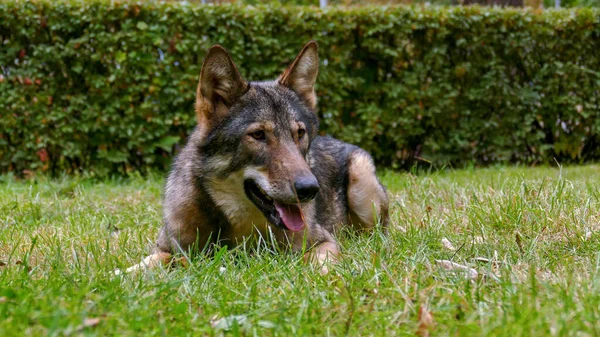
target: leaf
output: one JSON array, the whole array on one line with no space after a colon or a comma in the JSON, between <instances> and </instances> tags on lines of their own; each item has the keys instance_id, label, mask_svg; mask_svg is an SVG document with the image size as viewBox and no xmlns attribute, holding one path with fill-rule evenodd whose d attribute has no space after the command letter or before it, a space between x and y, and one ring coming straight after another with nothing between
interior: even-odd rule
<instances>
[{"instance_id":1,"label":"leaf","mask_svg":"<svg viewBox=\"0 0 600 337\"><path fill-rule=\"evenodd\" d=\"M434 321L432 313L424 306L420 306L418 314L419 327L418 325L417 335L423 337L429 337L431 332L434 327Z\"/></svg>"},{"instance_id":2,"label":"leaf","mask_svg":"<svg viewBox=\"0 0 600 337\"><path fill-rule=\"evenodd\" d=\"M479 273L474 269L457 263L447 260L435 260L436 264L442 268L446 270L460 273L464 274L466 278L473 280L478 279Z\"/></svg>"},{"instance_id":3,"label":"leaf","mask_svg":"<svg viewBox=\"0 0 600 337\"><path fill-rule=\"evenodd\" d=\"M127 154L126 154L117 150L109 150L106 154L105 158L109 161L113 163L118 163L127 162Z\"/></svg>"},{"instance_id":4,"label":"leaf","mask_svg":"<svg viewBox=\"0 0 600 337\"><path fill-rule=\"evenodd\" d=\"M115 60L120 63L123 63L127 58L127 54L121 51L119 51L115 53ZM115 76L113 73L111 76Z\"/></svg>"},{"instance_id":5,"label":"leaf","mask_svg":"<svg viewBox=\"0 0 600 337\"><path fill-rule=\"evenodd\" d=\"M92 327L96 326L101 322L101 318L95 317L97 318L86 318L83 323L82 326L86 328L88 327Z\"/></svg>"},{"instance_id":6,"label":"leaf","mask_svg":"<svg viewBox=\"0 0 600 337\"><path fill-rule=\"evenodd\" d=\"M211 325L214 329L228 331L232 329L236 325L240 327L248 327L249 325L248 319L246 315L232 315L222 318L218 318L218 316L214 317L211 321Z\"/></svg>"},{"instance_id":7,"label":"leaf","mask_svg":"<svg viewBox=\"0 0 600 337\"><path fill-rule=\"evenodd\" d=\"M180 141L180 137L178 136L167 136L155 144L155 146L160 148L170 153L172 150L173 145Z\"/></svg>"},{"instance_id":8,"label":"leaf","mask_svg":"<svg viewBox=\"0 0 600 337\"><path fill-rule=\"evenodd\" d=\"M80 332L88 328L92 328L95 327L100 324L101 320L101 318L95 317L91 318L85 318L82 324L81 324L75 328L76 333L77 332Z\"/></svg>"},{"instance_id":9,"label":"leaf","mask_svg":"<svg viewBox=\"0 0 600 337\"><path fill-rule=\"evenodd\" d=\"M137 23L136 27L141 30L145 30L149 27L148 26L145 22L141 21Z\"/></svg>"},{"instance_id":10,"label":"leaf","mask_svg":"<svg viewBox=\"0 0 600 337\"><path fill-rule=\"evenodd\" d=\"M441 242L443 247L449 250L453 251L457 250L456 249L450 241L446 238L442 238Z\"/></svg>"},{"instance_id":11,"label":"leaf","mask_svg":"<svg viewBox=\"0 0 600 337\"><path fill-rule=\"evenodd\" d=\"M274 327L276 326L274 322L263 320L261 320L257 322L257 325L263 328L270 329L276 328Z\"/></svg>"}]
</instances>

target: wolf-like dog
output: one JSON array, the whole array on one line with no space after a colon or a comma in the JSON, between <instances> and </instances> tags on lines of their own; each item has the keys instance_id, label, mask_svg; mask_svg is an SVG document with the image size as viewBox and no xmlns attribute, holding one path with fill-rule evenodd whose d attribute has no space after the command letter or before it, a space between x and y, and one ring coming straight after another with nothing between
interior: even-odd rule
<instances>
[{"instance_id":1,"label":"wolf-like dog","mask_svg":"<svg viewBox=\"0 0 600 337\"><path fill-rule=\"evenodd\" d=\"M175 161L167 180L164 196L164 225L160 231L153 254L127 271L168 263L176 253L186 253L216 244L234 246L249 238L259 236L275 238L283 247L296 251L310 247L304 258L316 262L327 272L327 265L338 260L339 248L334 235L344 226L351 226L360 231L372 230L378 223L387 226L389 200L386 190L375 175L375 167L369 154L360 148L329 137L318 136L317 99L314 88L319 66L316 42L312 41L305 45L293 62L276 81L245 82L226 50L217 45L210 49L202 65L195 106L197 126Z\"/></svg>"}]
</instances>

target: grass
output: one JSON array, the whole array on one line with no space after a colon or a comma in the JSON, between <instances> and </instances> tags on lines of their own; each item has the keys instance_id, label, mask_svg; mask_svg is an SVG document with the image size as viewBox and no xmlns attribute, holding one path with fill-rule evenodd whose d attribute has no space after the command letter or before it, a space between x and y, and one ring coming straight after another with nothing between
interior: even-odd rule
<instances>
[{"instance_id":1,"label":"grass","mask_svg":"<svg viewBox=\"0 0 600 337\"><path fill-rule=\"evenodd\" d=\"M110 271L137 263L147 252L160 226L162 177L98 182L72 178L18 182L7 176L0 179L0 336L78 335L169 336L236 335L273 336L305 335L334 336L450 335L521 336L600 336L600 166L563 168L499 168L444 172L421 175L386 172L381 176L393 196L392 225L387 237L378 232L371 236L341 235L344 259L329 275L321 276L297 255L274 255L268 247L251 254L240 249L219 251L214 258L197 257L188 268L160 269L146 273L112 277ZM435 260L449 260L475 269L479 276L470 280L466 273L442 268ZM441 242L445 237L455 249ZM431 312L433 324L426 322Z\"/></svg>"}]
</instances>

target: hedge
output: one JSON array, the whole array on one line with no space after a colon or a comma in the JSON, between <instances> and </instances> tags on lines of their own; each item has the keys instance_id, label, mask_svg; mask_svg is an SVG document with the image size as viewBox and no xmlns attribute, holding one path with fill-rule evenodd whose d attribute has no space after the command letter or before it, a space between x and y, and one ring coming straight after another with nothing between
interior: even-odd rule
<instances>
[{"instance_id":1,"label":"hedge","mask_svg":"<svg viewBox=\"0 0 600 337\"><path fill-rule=\"evenodd\" d=\"M409 167L416 162L457 166L496 163L533 163L596 160L600 158L600 11L588 9L543 11L473 7L365 7L343 8L207 6L173 2L69 1L0 1L0 171L90 172L101 175L139 170L167 169L172 157L194 126L193 100L202 59L210 46L218 43L229 49L245 78L255 80L275 78L308 40L319 41L321 65L317 88L323 132L357 144L371 152L380 164L395 167Z\"/></svg>"}]
</instances>

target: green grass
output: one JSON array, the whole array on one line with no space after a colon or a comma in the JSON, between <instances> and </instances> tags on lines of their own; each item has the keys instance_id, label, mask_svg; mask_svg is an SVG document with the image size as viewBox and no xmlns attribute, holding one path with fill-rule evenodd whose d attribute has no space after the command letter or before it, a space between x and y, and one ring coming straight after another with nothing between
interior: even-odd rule
<instances>
[{"instance_id":1,"label":"green grass","mask_svg":"<svg viewBox=\"0 0 600 337\"><path fill-rule=\"evenodd\" d=\"M418 175L385 172L381 177L393 196L392 224L387 237L378 232L371 236L357 236L347 233L341 237L344 259L329 275L321 276L312 265L305 265L299 255L276 255L267 246L252 254L241 250L219 251L214 258L197 257L188 268L160 269L146 273L112 277L110 271L137 263L148 251L160 227L162 178L96 182L72 178L18 182L9 177L0 178L0 336L78 335L167 336L240 335L271 336L330 335L374 336L415 335L419 327L418 309L425 308L433 315L434 326L422 326L433 335L538 336L599 336L600 328L600 167L594 166L562 168L499 168L446 172ZM465 274L441 268L435 260L449 260L476 269L480 275L472 281ZM457 250L447 249L441 239L447 238Z\"/></svg>"}]
</instances>

